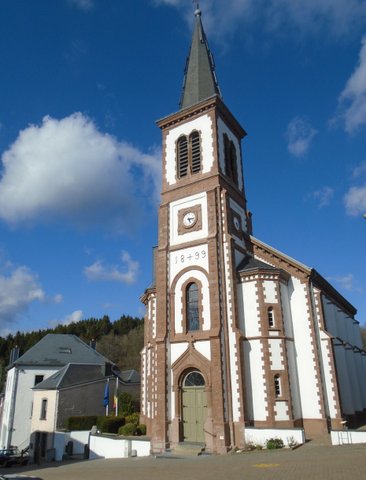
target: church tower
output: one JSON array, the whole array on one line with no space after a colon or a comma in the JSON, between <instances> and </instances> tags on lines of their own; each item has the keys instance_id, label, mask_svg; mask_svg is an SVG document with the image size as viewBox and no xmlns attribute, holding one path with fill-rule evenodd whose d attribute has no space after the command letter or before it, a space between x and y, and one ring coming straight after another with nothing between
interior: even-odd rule
<instances>
[{"instance_id":1,"label":"church tower","mask_svg":"<svg viewBox=\"0 0 366 480\"><path fill-rule=\"evenodd\" d=\"M366 389L363 379L366 372L366 354L363 350L358 323L355 319L356 309L316 271L258 240L252 235L251 216L247 209L243 176L241 141L247 134L223 102L215 73L214 64L201 21L201 12L197 7L193 36L186 67L179 111L158 121L163 137L162 160L162 189L159 213L159 239L154 254L154 281L141 298L146 307L144 346L141 355L141 422L146 424L153 452L161 452L182 442L202 444L208 452L223 453L252 441L264 445L271 436L301 443L307 438L328 438L329 430L340 428L344 417L354 422L366 412Z\"/></svg>"},{"instance_id":2,"label":"church tower","mask_svg":"<svg viewBox=\"0 0 366 480\"><path fill-rule=\"evenodd\" d=\"M179 111L157 122L163 134L163 174L161 203L159 213L159 240L155 258L155 286L147 290L143 299L151 313L145 334L145 348L143 356L143 413L154 448L158 450L182 441L205 443L208 449L223 452L235 443L236 431L244 421L244 407L237 391L242 391L243 373L239 353L236 349L236 316L235 299L236 267L244 257L246 235L251 233L250 219L246 206L242 167L241 139L245 136L245 132L223 102L214 70L214 64L201 21L201 13L198 8L195 12L195 25L190 52L187 62Z\"/></svg>"}]
</instances>

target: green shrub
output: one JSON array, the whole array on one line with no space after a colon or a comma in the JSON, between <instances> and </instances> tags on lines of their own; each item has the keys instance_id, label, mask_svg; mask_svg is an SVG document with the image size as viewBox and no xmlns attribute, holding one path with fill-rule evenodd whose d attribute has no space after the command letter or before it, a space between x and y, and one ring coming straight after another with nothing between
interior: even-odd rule
<instances>
[{"instance_id":1,"label":"green shrub","mask_svg":"<svg viewBox=\"0 0 366 480\"><path fill-rule=\"evenodd\" d=\"M131 423L138 425L139 423L139 418L140 414L137 412L131 414L126 416L125 418L125 422L126 424Z\"/></svg>"},{"instance_id":2,"label":"green shrub","mask_svg":"<svg viewBox=\"0 0 366 480\"><path fill-rule=\"evenodd\" d=\"M125 424L125 420L124 417L110 417L100 416L97 420L97 424L98 430L99 430L104 433L118 433L119 428Z\"/></svg>"},{"instance_id":3,"label":"green shrub","mask_svg":"<svg viewBox=\"0 0 366 480\"><path fill-rule=\"evenodd\" d=\"M118 433L120 435L127 436L131 436L135 435L136 429L137 431L137 426L133 423L126 423L125 425L119 428Z\"/></svg>"},{"instance_id":4,"label":"green shrub","mask_svg":"<svg viewBox=\"0 0 366 480\"><path fill-rule=\"evenodd\" d=\"M268 440L267 439L266 445L267 449L276 449L283 448L284 446L283 440L278 438L272 438Z\"/></svg>"},{"instance_id":5,"label":"green shrub","mask_svg":"<svg viewBox=\"0 0 366 480\"><path fill-rule=\"evenodd\" d=\"M73 431L77 430L75 431L91 430L92 426L97 424L97 416L72 416L74 417L69 417L67 420L67 426L68 430Z\"/></svg>"},{"instance_id":6,"label":"green shrub","mask_svg":"<svg viewBox=\"0 0 366 480\"><path fill-rule=\"evenodd\" d=\"M146 425L142 424L138 425L135 433L137 434L135 435L144 435L142 436L146 435Z\"/></svg>"}]
</instances>

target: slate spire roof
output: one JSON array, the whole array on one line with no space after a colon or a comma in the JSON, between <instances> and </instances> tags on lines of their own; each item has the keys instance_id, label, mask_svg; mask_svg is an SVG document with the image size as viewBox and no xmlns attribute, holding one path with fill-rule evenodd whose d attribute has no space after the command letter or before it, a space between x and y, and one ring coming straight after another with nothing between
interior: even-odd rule
<instances>
[{"instance_id":1,"label":"slate spire roof","mask_svg":"<svg viewBox=\"0 0 366 480\"><path fill-rule=\"evenodd\" d=\"M183 84L183 89L180 104L181 109L191 106L215 95L221 96L221 94L215 73L215 69L213 57L210 51L204 30L202 25L201 16L201 12L197 5L195 13L196 20L192 40L190 52L187 59Z\"/></svg>"}]
</instances>

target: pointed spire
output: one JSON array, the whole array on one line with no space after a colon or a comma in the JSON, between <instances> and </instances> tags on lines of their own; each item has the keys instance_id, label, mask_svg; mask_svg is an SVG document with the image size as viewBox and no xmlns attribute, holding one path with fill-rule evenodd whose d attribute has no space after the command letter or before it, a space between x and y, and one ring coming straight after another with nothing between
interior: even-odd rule
<instances>
[{"instance_id":1,"label":"pointed spire","mask_svg":"<svg viewBox=\"0 0 366 480\"><path fill-rule=\"evenodd\" d=\"M197 7L195 13L196 20L192 40L190 52L187 59L183 84L183 90L180 102L180 108L183 109L215 95L221 96L221 94L215 73L215 68L212 54L211 54L201 21L201 11L197 2Z\"/></svg>"}]
</instances>

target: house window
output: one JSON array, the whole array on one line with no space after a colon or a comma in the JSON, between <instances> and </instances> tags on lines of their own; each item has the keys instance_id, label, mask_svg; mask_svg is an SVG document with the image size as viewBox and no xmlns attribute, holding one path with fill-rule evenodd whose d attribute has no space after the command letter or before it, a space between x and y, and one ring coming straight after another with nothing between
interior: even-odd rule
<instances>
[{"instance_id":1,"label":"house window","mask_svg":"<svg viewBox=\"0 0 366 480\"><path fill-rule=\"evenodd\" d=\"M268 309L267 315L268 313L268 324L269 328L273 328L275 324L274 319L274 314L273 309L274 308L270 307Z\"/></svg>"},{"instance_id":2,"label":"house window","mask_svg":"<svg viewBox=\"0 0 366 480\"><path fill-rule=\"evenodd\" d=\"M35 375L35 377L34 386L35 386L43 381L44 377L44 375Z\"/></svg>"},{"instance_id":3,"label":"house window","mask_svg":"<svg viewBox=\"0 0 366 480\"><path fill-rule=\"evenodd\" d=\"M41 420L45 420L47 416L47 399L42 399L41 410L40 418Z\"/></svg>"},{"instance_id":4,"label":"house window","mask_svg":"<svg viewBox=\"0 0 366 480\"><path fill-rule=\"evenodd\" d=\"M186 306L187 326L187 330L190 331L199 330L199 312L198 291L198 287L196 283L193 282L187 285L186 292Z\"/></svg>"},{"instance_id":5,"label":"house window","mask_svg":"<svg viewBox=\"0 0 366 480\"><path fill-rule=\"evenodd\" d=\"M275 396L276 398L281 397L282 394L281 389L281 381L280 376L278 373L274 378L274 382Z\"/></svg>"},{"instance_id":6,"label":"house window","mask_svg":"<svg viewBox=\"0 0 366 480\"><path fill-rule=\"evenodd\" d=\"M188 137L184 135L178 138L177 145L177 165L178 177L180 178L184 177L188 175L199 173L201 170L201 144L200 135L198 131L193 131Z\"/></svg>"},{"instance_id":7,"label":"house window","mask_svg":"<svg viewBox=\"0 0 366 480\"><path fill-rule=\"evenodd\" d=\"M228 135L224 134L224 147L225 169L225 173L237 186L238 182L237 161L237 155L235 146L233 141L229 139Z\"/></svg>"}]
</instances>

